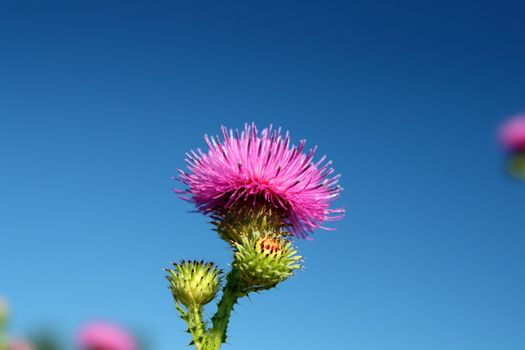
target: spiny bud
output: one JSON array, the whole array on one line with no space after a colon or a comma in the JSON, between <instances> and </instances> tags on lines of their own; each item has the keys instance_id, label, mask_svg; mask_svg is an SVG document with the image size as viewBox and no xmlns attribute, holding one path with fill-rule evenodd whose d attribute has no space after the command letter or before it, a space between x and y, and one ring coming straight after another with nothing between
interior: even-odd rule
<instances>
[{"instance_id":1,"label":"spiny bud","mask_svg":"<svg viewBox=\"0 0 525 350\"><path fill-rule=\"evenodd\" d=\"M240 243L235 244L235 253L234 268L238 271L239 277L242 281L243 286L247 289L269 289L292 275L295 270L301 267L301 256L298 255L297 251L292 245L290 241L279 235L269 235L260 237L243 237Z\"/></svg>"},{"instance_id":2,"label":"spiny bud","mask_svg":"<svg viewBox=\"0 0 525 350\"><path fill-rule=\"evenodd\" d=\"M170 274L166 277L170 283L170 289L175 299L187 307L198 305L204 305L210 302L216 295L219 290L221 282L221 271L212 263L206 263L202 261L186 261L182 260L181 263L173 263L174 269L165 269Z\"/></svg>"}]
</instances>

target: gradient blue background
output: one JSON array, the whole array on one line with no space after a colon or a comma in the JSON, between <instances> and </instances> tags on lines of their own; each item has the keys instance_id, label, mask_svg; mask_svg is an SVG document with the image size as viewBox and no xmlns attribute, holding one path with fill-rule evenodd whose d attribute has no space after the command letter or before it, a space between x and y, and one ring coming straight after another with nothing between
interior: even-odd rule
<instances>
[{"instance_id":1,"label":"gradient blue background","mask_svg":"<svg viewBox=\"0 0 525 350\"><path fill-rule=\"evenodd\" d=\"M42 327L56 328L68 343L80 324L97 316L117 321L142 332L154 350L182 349L189 339L168 295L162 267L183 257L212 259L225 268L230 260L228 249L210 230L206 218L187 212L193 208L171 192L177 167L182 167L185 150L203 146L202 133L217 133L219 126L241 127L246 120L289 128L296 143L302 137L332 159L346 189L338 203L349 210L345 220L335 224L336 232L317 232L312 242L298 242L306 258L306 269L274 291L243 300L232 319L228 349L490 350L521 350L525 348L525 229L525 184L509 179L504 172L504 157L495 140L495 130L503 119L525 108L525 3L493 1L314 2L298 1L214 2L190 1L1 1L0 8L0 293L10 298L14 314L11 332L20 336Z\"/></svg>"}]
</instances>

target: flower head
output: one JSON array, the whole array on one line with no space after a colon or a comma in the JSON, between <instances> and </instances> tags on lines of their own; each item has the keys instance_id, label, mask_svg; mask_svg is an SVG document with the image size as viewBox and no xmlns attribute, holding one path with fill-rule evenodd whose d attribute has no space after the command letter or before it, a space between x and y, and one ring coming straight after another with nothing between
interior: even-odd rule
<instances>
[{"instance_id":1,"label":"flower head","mask_svg":"<svg viewBox=\"0 0 525 350\"><path fill-rule=\"evenodd\" d=\"M83 327L77 334L77 343L81 349L90 350L135 350L137 347L135 340L131 334L126 330L115 324L104 322L93 322Z\"/></svg>"},{"instance_id":2,"label":"flower head","mask_svg":"<svg viewBox=\"0 0 525 350\"><path fill-rule=\"evenodd\" d=\"M173 263L174 269L165 269L170 274L166 277L170 283L170 289L175 299L187 307L191 307L194 305L204 305L210 302L215 297L219 290L221 283L221 271L212 263L205 263L202 261L183 261L180 263Z\"/></svg>"},{"instance_id":3,"label":"flower head","mask_svg":"<svg viewBox=\"0 0 525 350\"><path fill-rule=\"evenodd\" d=\"M525 114L512 118L504 123L500 130L499 139L503 146L508 150L512 152L516 152L525 151Z\"/></svg>"},{"instance_id":4,"label":"flower head","mask_svg":"<svg viewBox=\"0 0 525 350\"><path fill-rule=\"evenodd\" d=\"M242 133L221 127L223 138L205 136L204 139L209 149L206 154L199 149L186 153L189 172L181 170L179 180L189 187L185 190L175 192L183 194L182 198L193 202L200 211L212 215L222 214L224 210L238 205L256 207L265 206L277 212L284 225L288 226L291 233L296 236L305 237L316 228L326 228L322 226L323 222L340 219L344 209L330 209L331 202L338 197L342 189L337 185L340 175L332 176L334 170L330 167L331 161L325 162L326 156L313 163L313 159L316 147L303 154L306 142L302 139L297 146L290 145L290 137L287 131L283 136L280 128L276 130L270 126L259 133L254 123L250 125L246 124Z\"/></svg>"},{"instance_id":5,"label":"flower head","mask_svg":"<svg viewBox=\"0 0 525 350\"><path fill-rule=\"evenodd\" d=\"M301 268L301 257L293 246L289 240L277 235L268 235L270 236L252 237L242 237L241 241L235 243L234 264L233 262L234 269L238 271L239 277L243 284L243 288L269 289L293 275L294 271Z\"/></svg>"}]
</instances>

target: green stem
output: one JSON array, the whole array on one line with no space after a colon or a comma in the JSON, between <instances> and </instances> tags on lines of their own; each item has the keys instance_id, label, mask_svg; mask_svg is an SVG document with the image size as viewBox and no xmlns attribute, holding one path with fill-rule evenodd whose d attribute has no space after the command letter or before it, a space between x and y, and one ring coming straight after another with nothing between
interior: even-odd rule
<instances>
[{"instance_id":1,"label":"green stem","mask_svg":"<svg viewBox=\"0 0 525 350\"><path fill-rule=\"evenodd\" d=\"M197 350L205 350L204 345L203 345L207 337L207 333L206 328L202 320L202 306L196 305L189 307L187 312L182 308L177 300L175 300L176 308L187 325L188 331L192 336L193 340L193 344Z\"/></svg>"},{"instance_id":2,"label":"green stem","mask_svg":"<svg viewBox=\"0 0 525 350\"><path fill-rule=\"evenodd\" d=\"M227 329L231 312L238 299L243 296L238 287L238 284L236 280L236 275L235 271L231 271L227 278L227 283L223 290L222 298L220 300L216 314L212 318L213 327L210 331L208 345L204 350L220 350L221 344L225 342Z\"/></svg>"},{"instance_id":3,"label":"green stem","mask_svg":"<svg viewBox=\"0 0 525 350\"><path fill-rule=\"evenodd\" d=\"M207 332L206 327L203 321L203 310L202 306L198 305L193 305L195 306L189 308L188 311L190 322L191 328L190 332L191 332L196 350L204 349L203 344L207 337Z\"/></svg>"}]
</instances>

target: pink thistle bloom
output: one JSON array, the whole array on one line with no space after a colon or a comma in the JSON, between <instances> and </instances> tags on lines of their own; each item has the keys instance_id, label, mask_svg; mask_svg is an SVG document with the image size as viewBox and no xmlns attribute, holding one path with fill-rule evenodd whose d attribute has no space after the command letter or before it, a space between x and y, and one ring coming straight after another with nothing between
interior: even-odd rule
<instances>
[{"instance_id":1,"label":"pink thistle bloom","mask_svg":"<svg viewBox=\"0 0 525 350\"><path fill-rule=\"evenodd\" d=\"M117 325L105 322L94 322L84 326L84 327L80 329L77 335L77 344L81 349L90 350L135 350L137 347L134 339L129 332Z\"/></svg>"},{"instance_id":2,"label":"pink thistle bloom","mask_svg":"<svg viewBox=\"0 0 525 350\"><path fill-rule=\"evenodd\" d=\"M500 141L504 147L508 150L512 152L521 151L525 151L525 115L519 115L509 120L504 123L500 130L499 137Z\"/></svg>"},{"instance_id":3,"label":"pink thistle bloom","mask_svg":"<svg viewBox=\"0 0 525 350\"><path fill-rule=\"evenodd\" d=\"M332 162L325 162L326 155L316 162L312 161L316 147L303 154L305 140L300 140L298 146L290 145L290 137L287 131L283 137L280 129L274 130L271 125L259 133L254 123L250 125L246 124L243 131L221 128L223 138L203 136L209 150L205 154L199 149L185 154L189 172L178 169L181 182L188 186L188 190L173 190L184 195L180 198L193 202L200 211L207 214L212 214L236 204L244 203L248 205L263 204L269 205L281 212L285 222L294 236L304 238L316 228L329 229L322 226L322 222L338 220L343 217L344 209L330 209L331 202L339 196L342 188L337 185L340 175L332 176L334 170L330 166Z\"/></svg>"}]
</instances>

